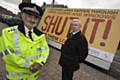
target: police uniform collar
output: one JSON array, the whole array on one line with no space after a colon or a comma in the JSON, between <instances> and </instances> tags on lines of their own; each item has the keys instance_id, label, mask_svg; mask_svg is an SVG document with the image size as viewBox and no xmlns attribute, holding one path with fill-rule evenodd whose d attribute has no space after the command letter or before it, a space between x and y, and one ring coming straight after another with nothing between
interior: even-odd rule
<instances>
[{"instance_id":1,"label":"police uniform collar","mask_svg":"<svg viewBox=\"0 0 120 80\"><path fill-rule=\"evenodd\" d=\"M21 21L21 22L18 26L18 30L24 34L25 36L25 29L23 21Z\"/></svg>"},{"instance_id":2,"label":"police uniform collar","mask_svg":"<svg viewBox=\"0 0 120 80\"><path fill-rule=\"evenodd\" d=\"M34 33L39 36L40 35L44 34L43 33L35 27L34 26L33 31Z\"/></svg>"},{"instance_id":3,"label":"police uniform collar","mask_svg":"<svg viewBox=\"0 0 120 80\"><path fill-rule=\"evenodd\" d=\"M29 30L24 24L25 29L25 33L26 35L29 31L33 32L33 29Z\"/></svg>"},{"instance_id":4,"label":"police uniform collar","mask_svg":"<svg viewBox=\"0 0 120 80\"><path fill-rule=\"evenodd\" d=\"M23 21L19 26L18 24L18 30L24 34L25 36L25 29ZM44 33L42 33L42 32L35 27L34 26L33 31L34 33L39 36Z\"/></svg>"}]
</instances>

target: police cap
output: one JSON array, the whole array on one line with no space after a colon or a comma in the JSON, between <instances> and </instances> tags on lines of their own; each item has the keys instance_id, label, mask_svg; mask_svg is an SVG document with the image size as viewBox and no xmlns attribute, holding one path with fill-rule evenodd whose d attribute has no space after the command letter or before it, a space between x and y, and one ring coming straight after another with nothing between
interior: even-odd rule
<instances>
[{"instance_id":1,"label":"police cap","mask_svg":"<svg viewBox=\"0 0 120 80\"><path fill-rule=\"evenodd\" d=\"M20 8L21 12L24 12L31 15L38 16L38 17L43 15L43 13L42 8L37 5L33 3L20 3L19 6L19 10Z\"/></svg>"}]
</instances>

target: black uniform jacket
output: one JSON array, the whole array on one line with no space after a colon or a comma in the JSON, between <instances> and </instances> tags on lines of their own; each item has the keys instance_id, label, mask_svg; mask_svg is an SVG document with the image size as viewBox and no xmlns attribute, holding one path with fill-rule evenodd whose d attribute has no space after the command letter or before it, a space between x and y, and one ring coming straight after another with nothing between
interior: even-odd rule
<instances>
[{"instance_id":1,"label":"black uniform jacket","mask_svg":"<svg viewBox=\"0 0 120 80\"><path fill-rule=\"evenodd\" d=\"M63 66L74 67L72 68L78 69L79 67L79 63L83 62L87 56L88 54L88 44L86 39L84 35L80 33L82 32L81 31L77 33L71 37L67 37L69 38L67 39L62 47L62 50L59 62L60 65Z\"/></svg>"}]
</instances>

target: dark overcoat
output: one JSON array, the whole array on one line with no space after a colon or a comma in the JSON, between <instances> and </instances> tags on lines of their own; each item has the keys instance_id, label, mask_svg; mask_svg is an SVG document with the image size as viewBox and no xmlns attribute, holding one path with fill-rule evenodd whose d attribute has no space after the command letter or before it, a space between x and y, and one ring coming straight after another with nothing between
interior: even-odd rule
<instances>
[{"instance_id":1,"label":"dark overcoat","mask_svg":"<svg viewBox=\"0 0 120 80\"><path fill-rule=\"evenodd\" d=\"M71 37L69 36L65 42L63 46L62 44L61 54L59 62L59 63L63 68L65 66L72 67L76 70L79 69L79 63L83 62L87 56L88 54L88 45L87 41L85 37L81 32L81 31L77 33Z\"/></svg>"}]
</instances>

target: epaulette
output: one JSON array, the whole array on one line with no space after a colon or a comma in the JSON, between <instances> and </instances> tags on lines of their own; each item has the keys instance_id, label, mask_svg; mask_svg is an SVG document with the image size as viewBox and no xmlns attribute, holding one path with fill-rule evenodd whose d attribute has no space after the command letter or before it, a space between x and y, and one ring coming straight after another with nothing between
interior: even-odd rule
<instances>
[{"instance_id":1,"label":"epaulette","mask_svg":"<svg viewBox=\"0 0 120 80\"><path fill-rule=\"evenodd\" d=\"M7 30L9 32L14 32L17 28L16 27L12 27Z\"/></svg>"}]
</instances>

